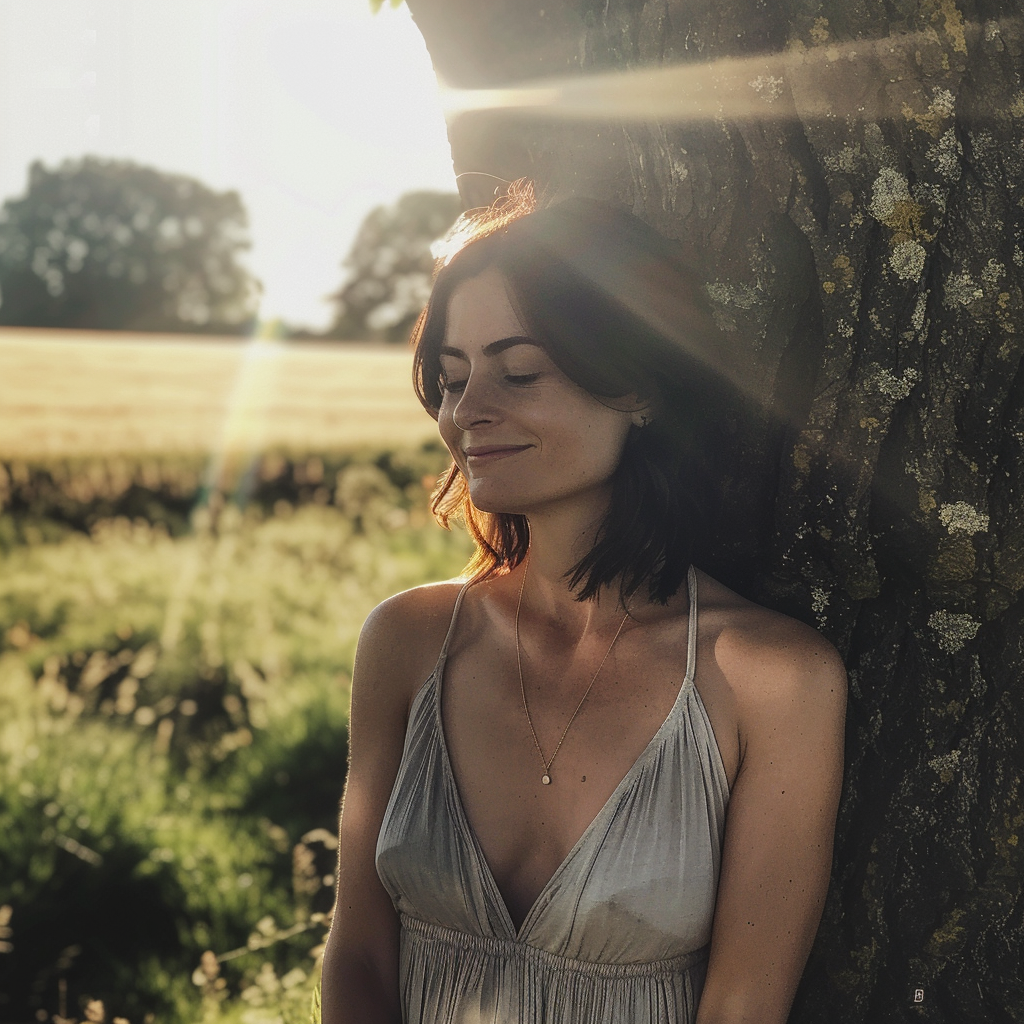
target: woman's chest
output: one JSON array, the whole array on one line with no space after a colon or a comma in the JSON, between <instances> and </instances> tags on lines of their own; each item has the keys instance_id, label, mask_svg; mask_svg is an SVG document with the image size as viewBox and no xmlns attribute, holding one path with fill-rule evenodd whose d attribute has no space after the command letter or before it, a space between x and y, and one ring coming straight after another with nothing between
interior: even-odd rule
<instances>
[{"instance_id":1,"label":"woman's chest","mask_svg":"<svg viewBox=\"0 0 1024 1024\"><path fill-rule=\"evenodd\" d=\"M591 821L577 821L580 837L566 837L549 811L529 794L513 794L497 816L512 818L519 804L532 802L541 809L527 821L524 836L495 833L506 845L487 843L465 809L451 768L433 680L413 711L403 760L378 843L377 864L380 875L401 914L460 932L516 939L553 952L597 962L629 962L674 956L705 944L709 935L728 791L711 733L693 690L688 684L654 738L624 774ZM564 836L556 849L552 834ZM487 807L478 814L487 824Z\"/></svg>"},{"instance_id":2,"label":"woman's chest","mask_svg":"<svg viewBox=\"0 0 1024 1024\"><path fill-rule=\"evenodd\" d=\"M463 810L515 924L521 923L542 889L581 839L666 722L678 698L685 677L685 646L681 658L653 665L651 657L628 649L607 659L598 677L588 680L588 672L523 678L493 657L487 669L479 669L482 659L463 655L446 666L442 703L444 739Z\"/></svg>"}]
</instances>

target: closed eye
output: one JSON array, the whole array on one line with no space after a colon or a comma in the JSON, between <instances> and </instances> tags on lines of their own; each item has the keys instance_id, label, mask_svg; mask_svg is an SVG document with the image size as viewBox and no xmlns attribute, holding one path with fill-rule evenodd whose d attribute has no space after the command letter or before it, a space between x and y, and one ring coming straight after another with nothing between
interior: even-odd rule
<instances>
[{"instance_id":1,"label":"closed eye","mask_svg":"<svg viewBox=\"0 0 1024 1024\"><path fill-rule=\"evenodd\" d=\"M464 392L467 383L467 379L447 379L442 375L438 381L438 387L443 392L456 394ZM514 386L527 386L536 382L542 374L538 372L524 374L506 374L504 380Z\"/></svg>"}]
</instances>

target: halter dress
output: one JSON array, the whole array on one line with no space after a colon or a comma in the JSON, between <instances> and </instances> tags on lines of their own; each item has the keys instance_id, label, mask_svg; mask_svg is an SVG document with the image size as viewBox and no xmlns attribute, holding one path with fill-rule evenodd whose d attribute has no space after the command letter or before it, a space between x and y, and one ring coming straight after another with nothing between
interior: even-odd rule
<instances>
[{"instance_id":1,"label":"halter dress","mask_svg":"<svg viewBox=\"0 0 1024 1024\"><path fill-rule=\"evenodd\" d=\"M718 879L729 785L712 728L694 682L697 618L696 574L691 566L688 577L690 604L687 670L680 691L666 719L541 892L517 932L464 811L446 747L441 716L441 692L446 655L466 586L459 594L437 664L417 695L411 709L402 760L378 838L375 866L401 920L400 981L404 1022L417 1024L693 1024L704 979Z\"/></svg>"}]
</instances>

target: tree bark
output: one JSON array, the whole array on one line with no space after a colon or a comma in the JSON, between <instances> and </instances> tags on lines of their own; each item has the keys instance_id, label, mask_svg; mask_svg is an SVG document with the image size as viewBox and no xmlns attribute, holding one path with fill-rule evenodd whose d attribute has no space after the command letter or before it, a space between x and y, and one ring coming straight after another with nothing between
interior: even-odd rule
<instances>
[{"instance_id":1,"label":"tree bark","mask_svg":"<svg viewBox=\"0 0 1024 1024\"><path fill-rule=\"evenodd\" d=\"M960 0L476 0L409 0L442 81L462 89L513 88L511 109L471 111L449 120L453 159L466 205L488 203L497 178L532 177L548 198L580 194L615 200L690 248L730 340L752 369L753 410L739 418L724 475L725 501L709 570L753 598L815 623L843 652L850 674L846 775L829 902L791 1019L798 1022L1024 1021L1021 972L1022 676L1024 669L1024 345L1024 25L1017 5ZM677 95L657 74L646 81L652 116L611 105L629 89L573 92L607 71L633 70L642 76L669 68L688 73L703 91ZM576 118L530 109L521 89L555 80ZM672 117L673 102L697 116Z\"/></svg>"}]
</instances>

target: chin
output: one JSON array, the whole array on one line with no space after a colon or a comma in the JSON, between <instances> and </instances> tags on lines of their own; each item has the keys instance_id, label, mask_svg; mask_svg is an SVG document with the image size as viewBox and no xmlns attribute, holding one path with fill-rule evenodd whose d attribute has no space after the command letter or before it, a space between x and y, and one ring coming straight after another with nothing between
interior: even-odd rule
<instances>
[{"instance_id":1,"label":"chin","mask_svg":"<svg viewBox=\"0 0 1024 1024\"><path fill-rule=\"evenodd\" d=\"M510 506L509 503L496 500L479 499L471 496L475 508L480 511L491 514L515 514L519 510Z\"/></svg>"},{"instance_id":2,"label":"chin","mask_svg":"<svg viewBox=\"0 0 1024 1024\"><path fill-rule=\"evenodd\" d=\"M511 495L498 493L496 489L484 487L474 489L470 487L470 497L474 505L479 511L494 514L525 514L522 500L517 500Z\"/></svg>"}]
</instances>

